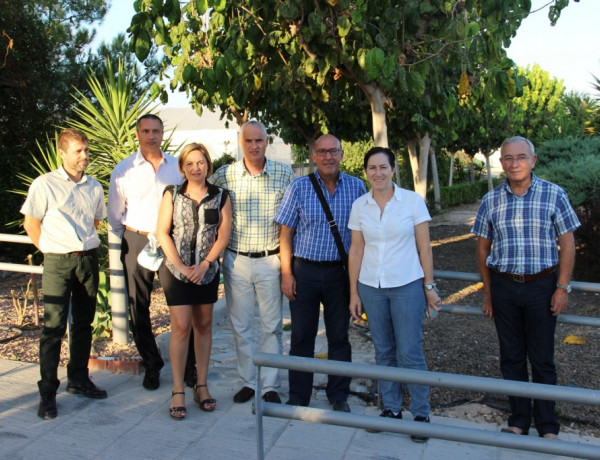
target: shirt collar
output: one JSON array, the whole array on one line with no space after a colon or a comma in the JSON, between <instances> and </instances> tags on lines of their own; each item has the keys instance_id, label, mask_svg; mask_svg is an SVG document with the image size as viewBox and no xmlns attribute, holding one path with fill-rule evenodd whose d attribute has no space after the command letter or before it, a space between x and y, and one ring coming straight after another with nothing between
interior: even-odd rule
<instances>
[{"instance_id":1,"label":"shirt collar","mask_svg":"<svg viewBox=\"0 0 600 460\"><path fill-rule=\"evenodd\" d=\"M140 150L138 149L135 154L134 163L136 166L144 163L148 163L148 162L142 154ZM160 163L166 161L164 152L161 151L162 158Z\"/></svg>"},{"instance_id":2,"label":"shirt collar","mask_svg":"<svg viewBox=\"0 0 600 460\"><path fill-rule=\"evenodd\" d=\"M64 169L65 168L61 165L56 171L59 176L63 179L69 181L70 181L76 184L87 182L87 174L84 172L81 179L77 182L73 181Z\"/></svg>"},{"instance_id":3,"label":"shirt collar","mask_svg":"<svg viewBox=\"0 0 600 460\"><path fill-rule=\"evenodd\" d=\"M219 193L220 189L219 187L213 184L208 181L206 181L207 189L207 195L206 199L210 199L215 196ZM188 180L186 179L181 185L177 186L179 191L185 191L188 183Z\"/></svg>"},{"instance_id":4,"label":"shirt collar","mask_svg":"<svg viewBox=\"0 0 600 460\"><path fill-rule=\"evenodd\" d=\"M323 183L323 179L321 178L319 173L318 170L315 169L314 173L316 177L320 183ZM338 173L337 183L341 183L343 174L340 170Z\"/></svg>"},{"instance_id":5,"label":"shirt collar","mask_svg":"<svg viewBox=\"0 0 600 460\"><path fill-rule=\"evenodd\" d=\"M395 201L401 202L402 200L402 189L399 187L394 183L392 183L392 184L394 188L394 195L393 193L392 199L397 200ZM371 204L377 204L375 201L373 197L373 190L370 190L367 195L367 202Z\"/></svg>"},{"instance_id":6,"label":"shirt collar","mask_svg":"<svg viewBox=\"0 0 600 460\"><path fill-rule=\"evenodd\" d=\"M244 159L240 160L237 162L242 171L242 174L246 174L254 177L264 175L262 174L269 175L270 173L271 165L271 161L267 158L265 158L265 164L262 171L257 174L253 175L248 171L245 165L244 160Z\"/></svg>"},{"instance_id":7,"label":"shirt collar","mask_svg":"<svg viewBox=\"0 0 600 460\"><path fill-rule=\"evenodd\" d=\"M535 189L537 186L538 181L539 183L539 179L532 171L531 176L531 181L526 191L522 196L524 196L528 194L530 190ZM510 187L508 180L506 180L504 184L504 187L507 193L511 194L516 196Z\"/></svg>"}]
</instances>

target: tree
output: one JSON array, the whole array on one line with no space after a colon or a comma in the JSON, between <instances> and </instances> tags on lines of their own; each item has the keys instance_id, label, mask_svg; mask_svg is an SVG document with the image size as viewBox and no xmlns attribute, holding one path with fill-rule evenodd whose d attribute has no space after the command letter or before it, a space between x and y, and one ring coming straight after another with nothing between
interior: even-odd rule
<instances>
[{"instance_id":1,"label":"tree","mask_svg":"<svg viewBox=\"0 0 600 460\"><path fill-rule=\"evenodd\" d=\"M54 126L60 124L70 115L72 102L69 94L73 86L81 85L85 81L86 67L82 59L85 48L90 42L94 34L88 28L105 16L108 1L102 0L22 0L17 2L9 0L0 0L0 49L5 50L3 64L0 68L0 151L0 181L8 189L17 187L16 172L32 172L22 158L28 154L37 152L36 141L42 141L54 131ZM0 227L4 227L5 223L14 219L21 203L18 197L4 193L0 195L0 206L4 211L0 220Z\"/></svg>"},{"instance_id":2,"label":"tree","mask_svg":"<svg viewBox=\"0 0 600 460\"><path fill-rule=\"evenodd\" d=\"M508 105L508 115L510 119L510 129L513 135L521 135L531 140L537 146L548 140L563 136L562 124L566 121L567 117L566 107L563 103L563 96L565 89L562 80L558 80L535 64L532 68L519 69L519 75L525 78L527 83L523 90L522 96L511 100Z\"/></svg>"},{"instance_id":3,"label":"tree","mask_svg":"<svg viewBox=\"0 0 600 460\"><path fill-rule=\"evenodd\" d=\"M343 125L367 128L365 114L370 113L373 138L376 145L388 146L388 114L394 112L394 122L402 126L411 152L415 189L424 196L430 142L440 120L449 116L455 105L456 86L463 73L478 77L491 71L506 74L514 65L506 56L502 45L507 45L531 7L530 0L459 0L453 3L430 0L406 0L395 2L387 0L287 0L278 2L259 0L203 0L184 3L182 7L174 0L162 2L138 2L130 30L138 59L145 59L152 41L162 47L167 59L175 69L171 87L183 87L190 91L195 106L219 107L239 121L250 113L281 125L287 133L298 127L318 127L324 132L336 125L335 133L351 133ZM487 87L501 94L502 88L492 88L493 84L507 85L508 79L494 78Z\"/></svg>"},{"instance_id":4,"label":"tree","mask_svg":"<svg viewBox=\"0 0 600 460\"><path fill-rule=\"evenodd\" d=\"M131 46L124 33L120 33L110 42L102 42L95 51L89 53L86 64L90 69L90 73L96 75L107 75L109 62L114 72L123 71L129 73L132 69L134 78L131 97L133 101L141 98L158 78L161 67L161 61L156 57L156 53L150 52L148 57L140 64L135 55L130 49ZM113 76L118 79L117 72ZM85 86L80 88L85 92Z\"/></svg>"}]
</instances>

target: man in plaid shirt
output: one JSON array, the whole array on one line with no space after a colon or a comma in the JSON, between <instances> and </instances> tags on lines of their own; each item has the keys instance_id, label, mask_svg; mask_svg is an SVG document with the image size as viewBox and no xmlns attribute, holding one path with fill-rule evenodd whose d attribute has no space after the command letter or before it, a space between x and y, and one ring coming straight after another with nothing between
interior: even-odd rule
<instances>
[{"instance_id":1,"label":"man in plaid shirt","mask_svg":"<svg viewBox=\"0 0 600 460\"><path fill-rule=\"evenodd\" d=\"M256 384L255 367L252 360L255 350L268 353L282 353L282 294L280 286L279 232L281 227L273 220L287 187L295 177L289 166L267 159L265 155L268 142L266 128L259 121L250 121L242 125L239 140L243 155L243 160L222 167L213 174L208 181L229 191L233 209L231 238L222 262L227 307L235 338L238 363L238 372L244 383L243 388L234 395L234 403L245 403L255 394ZM272 368L264 368L261 373L264 400L268 402L281 402L277 391L280 386L279 370ZM257 303L260 317L261 336L256 344L253 336L255 308Z\"/></svg>"},{"instance_id":2,"label":"man in plaid shirt","mask_svg":"<svg viewBox=\"0 0 600 460\"><path fill-rule=\"evenodd\" d=\"M313 357L321 304L322 302L328 343L328 359L351 362L351 348L348 335L349 319L349 297L346 268L331 231L329 223L309 176L304 176L295 180L288 189L274 220L281 224L281 249L282 291L290 301L292 328L290 355L306 357ZM367 192L361 180L340 172L339 166L344 154L339 140L332 135L326 134L317 139L312 150L312 158L317 166L315 176L329 206L340 233L346 255L350 245L351 233L347 227L353 201ZM290 397L287 404L308 406L312 393L313 373L289 370ZM351 411L347 402L351 378L329 375L326 392L334 410L347 412Z\"/></svg>"},{"instance_id":3,"label":"man in plaid shirt","mask_svg":"<svg viewBox=\"0 0 600 460\"><path fill-rule=\"evenodd\" d=\"M571 287L570 282L575 260L574 232L580 225L565 192L556 185L538 178L532 172L537 158L532 143L527 139L517 136L505 140L501 147L501 163L508 180L484 196L472 230L478 237L477 250L478 263L485 290L483 312L495 322L500 348L500 364L503 377L510 380L528 381L527 357L532 369L532 379L534 383L556 384L557 378L554 362L554 338L557 316L566 310ZM559 430L554 401L533 399L533 417L538 434L543 437L556 438ZM528 434L532 416L531 401L527 398L509 396L511 411L507 426L503 431L523 435Z\"/></svg>"}]
</instances>

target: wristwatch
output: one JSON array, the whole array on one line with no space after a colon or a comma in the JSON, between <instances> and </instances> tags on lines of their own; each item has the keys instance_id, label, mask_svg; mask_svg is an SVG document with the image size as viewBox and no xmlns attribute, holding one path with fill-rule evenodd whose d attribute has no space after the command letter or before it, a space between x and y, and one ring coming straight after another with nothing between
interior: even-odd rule
<instances>
[{"instance_id":1,"label":"wristwatch","mask_svg":"<svg viewBox=\"0 0 600 460\"><path fill-rule=\"evenodd\" d=\"M570 284L565 284L567 285L557 283L556 287L560 289L561 289L565 290L567 294L570 294L572 290L572 288Z\"/></svg>"},{"instance_id":2,"label":"wristwatch","mask_svg":"<svg viewBox=\"0 0 600 460\"><path fill-rule=\"evenodd\" d=\"M434 282L430 284L424 284L424 288L429 291L433 290L437 288L437 284Z\"/></svg>"}]
</instances>

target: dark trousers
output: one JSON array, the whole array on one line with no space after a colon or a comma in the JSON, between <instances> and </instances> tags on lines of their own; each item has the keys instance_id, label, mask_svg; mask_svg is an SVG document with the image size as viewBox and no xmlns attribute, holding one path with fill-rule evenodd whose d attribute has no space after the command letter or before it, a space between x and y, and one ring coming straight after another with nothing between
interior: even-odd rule
<instances>
[{"instance_id":1,"label":"dark trousers","mask_svg":"<svg viewBox=\"0 0 600 460\"><path fill-rule=\"evenodd\" d=\"M70 305L71 307L71 323L69 348L70 352L67 373L68 381L80 381L88 379L88 365L92 336L92 324L95 314L96 300L98 285L98 259L97 252L79 257L71 257L67 255L44 254L44 270L42 278L42 284L44 296L44 325L41 337L39 354L41 379L38 383L40 394L55 394L60 383L57 377L57 370L60 358L61 340L66 330Z\"/></svg>"},{"instance_id":2,"label":"dark trousers","mask_svg":"<svg viewBox=\"0 0 600 460\"><path fill-rule=\"evenodd\" d=\"M529 381L527 362L529 358L533 382L555 385L558 380L554 363L554 338L556 326L556 317L552 315L550 308L551 298L556 288L556 274L540 279L524 283L519 283L501 276L491 271L491 290L493 313L500 346L500 364L503 377L508 380ZM539 434L553 433L557 434L559 430L554 401L533 399L533 418ZM521 397L509 397L511 413L507 424L528 431L531 424L532 412L530 399Z\"/></svg>"},{"instance_id":3,"label":"dark trousers","mask_svg":"<svg viewBox=\"0 0 600 460\"><path fill-rule=\"evenodd\" d=\"M128 295L132 331L134 340L139 353L143 360L144 367L148 370L159 370L164 366L164 362L160 355L152 329L150 317L150 298L156 273L141 266L137 262L137 257L148 241L147 237L125 229L122 240L121 259L123 264Z\"/></svg>"},{"instance_id":4,"label":"dark trousers","mask_svg":"<svg viewBox=\"0 0 600 460\"><path fill-rule=\"evenodd\" d=\"M328 344L328 359L351 362L351 348L348 335L349 321L349 299L347 291L346 274L342 266L322 266L308 263L295 259L293 263L293 271L296 281L296 300L290 303L291 321L292 322L290 356L314 357L315 340L317 334L321 302L324 308L324 319ZM289 370L289 386L290 400L305 405L309 403L312 394L313 374L304 372ZM326 393L330 402L347 400L351 378L333 375L329 375Z\"/></svg>"}]
</instances>

